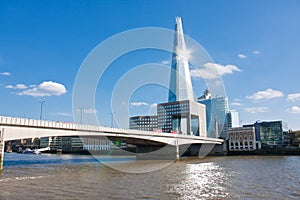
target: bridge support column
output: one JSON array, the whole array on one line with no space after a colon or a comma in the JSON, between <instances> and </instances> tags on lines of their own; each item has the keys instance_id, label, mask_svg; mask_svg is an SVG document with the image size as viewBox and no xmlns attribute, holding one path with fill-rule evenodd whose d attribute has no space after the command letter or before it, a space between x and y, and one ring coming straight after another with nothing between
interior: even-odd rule
<instances>
[{"instance_id":1,"label":"bridge support column","mask_svg":"<svg viewBox=\"0 0 300 200\"><path fill-rule=\"evenodd\" d=\"M1 129L0 130L0 170L4 169L3 168L4 151L5 142L4 141L4 128L3 128Z\"/></svg>"},{"instance_id":2,"label":"bridge support column","mask_svg":"<svg viewBox=\"0 0 300 200\"><path fill-rule=\"evenodd\" d=\"M180 159L180 155L179 148L178 139L176 139L176 159L179 160Z\"/></svg>"}]
</instances>

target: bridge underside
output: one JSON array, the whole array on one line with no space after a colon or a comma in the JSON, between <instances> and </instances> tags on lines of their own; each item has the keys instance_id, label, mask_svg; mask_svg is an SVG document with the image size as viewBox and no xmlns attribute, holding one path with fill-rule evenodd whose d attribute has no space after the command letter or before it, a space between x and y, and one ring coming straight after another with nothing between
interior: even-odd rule
<instances>
[{"instance_id":1,"label":"bridge underside","mask_svg":"<svg viewBox=\"0 0 300 200\"><path fill-rule=\"evenodd\" d=\"M220 144L224 141L219 139L187 135L163 133L135 130L130 130L98 126L83 125L64 123L35 120L16 118L0 117L0 169L2 169L4 145L5 140L6 141L16 140L30 138L53 137L73 136L88 137L106 137L110 140L120 140L137 146L137 152L141 155L148 152L156 151L156 159L160 156L163 158L163 154L175 156L178 160L181 154L180 148L187 149L189 145L196 146L202 144L201 146L213 146L216 144Z\"/></svg>"}]
</instances>

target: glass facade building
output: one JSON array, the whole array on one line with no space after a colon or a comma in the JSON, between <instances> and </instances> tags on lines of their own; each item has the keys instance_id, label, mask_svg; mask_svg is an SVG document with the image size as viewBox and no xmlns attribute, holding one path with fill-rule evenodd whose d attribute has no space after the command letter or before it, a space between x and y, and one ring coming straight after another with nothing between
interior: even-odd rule
<instances>
[{"instance_id":1,"label":"glass facade building","mask_svg":"<svg viewBox=\"0 0 300 200\"><path fill-rule=\"evenodd\" d=\"M176 17L175 33L171 67L169 88L168 102L159 104L157 106L157 125L158 131L170 133L175 133L179 134L200 136L207 137L206 123L205 106L195 101L190 74L188 56L184 54L187 52L183 31L181 17ZM130 117L130 128L139 129L151 128L149 118L138 118ZM142 127L136 123L145 123L148 127Z\"/></svg>"},{"instance_id":2,"label":"glass facade building","mask_svg":"<svg viewBox=\"0 0 300 200\"><path fill-rule=\"evenodd\" d=\"M206 107L206 117L207 133L208 137L218 138L219 137L223 138L227 138L227 114L229 111L228 101L228 97L217 97L213 98L209 98L205 99L198 98L198 102L205 105Z\"/></svg>"},{"instance_id":3,"label":"glass facade building","mask_svg":"<svg viewBox=\"0 0 300 200\"><path fill-rule=\"evenodd\" d=\"M227 114L227 127L230 128L240 127L239 124L239 117L238 112L234 110L230 110Z\"/></svg>"},{"instance_id":4,"label":"glass facade building","mask_svg":"<svg viewBox=\"0 0 300 200\"><path fill-rule=\"evenodd\" d=\"M206 125L205 106L196 102L188 100L178 101L159 104L157 105L158 129L162 129L162 132L175 133L187 135L191 135L200 136L206 137Z\"/></svg>"},{"instance_id":5,"label":"glass facade building","mask_svg":"<svg viewBox=\"0 0 300 200\"><path fill-rule=\"evenodd\" d=\"M261 142L262 147L270 146L274 146L283 145L283 125L282 121L271 121L269 122L257 122L253 124L249 125L245 125L242 127L255 127L256 139L257 141L261 141Z\"/></svg>"},{"instance_id":6,"label":"glass facade building","mask_svg":"<svg viewBox=\"0 0 300 200\"><path fill-rule=\"evenodd\" d=\"M158 128L157 121L157 116L133 116L135 117L130 117L129 122L129 128L131 129L142 130L149 131L153 131L157 129Z\"/></svg>"}]
</instances>

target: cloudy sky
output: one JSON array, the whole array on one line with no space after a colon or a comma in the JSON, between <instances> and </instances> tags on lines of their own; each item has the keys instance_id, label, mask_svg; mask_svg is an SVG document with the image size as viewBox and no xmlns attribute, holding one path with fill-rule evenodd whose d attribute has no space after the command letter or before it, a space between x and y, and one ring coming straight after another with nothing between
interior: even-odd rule
<instances>
[{"instance_id":1,"label":"cloudy sky","mask_svg":"<svg viewBox=\"0 0 300 200\"><path fill-rule=\"evenodd\" d=\"M214 66L222 77L226 93L229 98L230 108L239 111L241 123L252 123L258 120L282 120L288 123L289 128L300 129L300 84L299 80L300 68L299 64L300 52L300 2L295 0L262 1L258 0L246 1L175 1L59 1L8 1L2 0L0 4L0 115L33 118L39 118L41 101L45 101L43 118L48 120L65 121L73 121L72 112L72 96L73 86L78 70L88 54L101 42L118 33L131 29L143 27L160 27L174 29L175 16L182 16L184 32L203 46L214 61L206 64L202 70L201 74L191 71L196 96L200 96L206 87L205 82L200 78L215 79L215 75L208 70L210 66ZM110 106L112 89L117 81L127 72L136 66L146 63L170 64L171 54L165 52L150 50L145 50L130 53L121 57L113 63L99 83L95 100L95 108L85 107L77 108L74 112L81 112L84 120L88 121L88 116L96 113L101 124L109 126L111 122L111 111ZM130 115L147 114L155 109L154 103L166 101L167 95L166 89L156 86L148 85L138 89L132 95L128 104Z\"/></svg>"}]
</instances>

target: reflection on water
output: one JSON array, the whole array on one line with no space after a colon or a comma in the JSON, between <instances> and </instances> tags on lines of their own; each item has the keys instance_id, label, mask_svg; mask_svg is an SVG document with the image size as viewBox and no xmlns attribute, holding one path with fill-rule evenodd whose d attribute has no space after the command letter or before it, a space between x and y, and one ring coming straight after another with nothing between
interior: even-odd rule
<instances>
[{"instance_id":1,"label":"reflection on water","mask_svg":"<svg viewBox=\"0 0 300 200\"><path fill-rule=\"evenodd\" d=\"M186 168L181 177L185 178L178 180L178 184L175 184L174 189L178 194L180 194L183 199L195 199L195 198L199 199L201 198L206 199L210 198L214 199L219 198L224 198L229 196L229 194L223 186L224 182L227 178L223 170L220 166L213 162L207 162L209 163L190 164L186 164Z\"/></svg>"},{"instance_id":2,"label":"reflection on water","mask_svg":"<svg viewBox=\"0 0 300 200\"><path fill-rule=\"evenodd\" d=\"M42 199L169 199L283 199L300 199L300 157L275 156L271 157L256 156L238 157L207 157L203 159L184 159L158 171L146 173L124 173L105 166L92 157L88 156L70 155L39 155L5 154L5 166L0 176L0 199L27 199L31 198ZM124 168L141 169L156 167L164 162L161 161L155 163L148 161L137 161L132 158L106 157L106 162L111 162Z\"/></svg>"}]
</instances>

